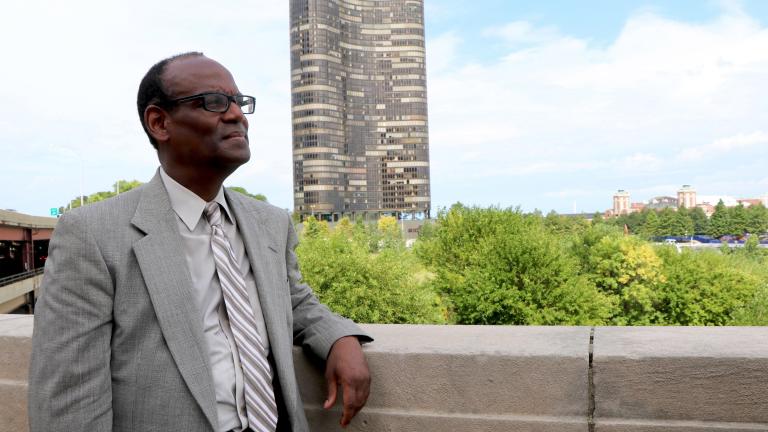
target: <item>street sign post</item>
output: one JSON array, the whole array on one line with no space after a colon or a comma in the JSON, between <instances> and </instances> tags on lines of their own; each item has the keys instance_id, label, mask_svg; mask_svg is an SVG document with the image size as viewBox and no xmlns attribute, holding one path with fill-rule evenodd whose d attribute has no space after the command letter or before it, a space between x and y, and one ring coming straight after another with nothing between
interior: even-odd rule
<instances>
[{"instance_id":1,"label":"street sign post","mask_svg":"<svg viewBox=\"0 0 768 432\"><path fill-rule=\"evenodd\" d=\"M51 208L50 211L50 215L53 216L58 216L59 214L59 209L57 208Z\"/></svg>"}]
</instances>

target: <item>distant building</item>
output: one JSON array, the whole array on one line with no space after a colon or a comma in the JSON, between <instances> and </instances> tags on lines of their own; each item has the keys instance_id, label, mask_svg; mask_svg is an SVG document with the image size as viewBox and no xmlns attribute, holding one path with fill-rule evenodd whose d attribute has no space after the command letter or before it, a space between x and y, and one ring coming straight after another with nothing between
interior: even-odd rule
<instances>
[{"instance_id":1,"label":"distant building","mask_svg":"<svg viewBox=\"0 0 768 432\"><path fill-rule=\"evenodd\" d=\"M630 213L630 194L624 190L618 190L613 197L613 204L612 215L617 216Z\"/></svg>"},{"instance_id":2,"label":"distant building","mask_svg":"<svg viewBox=\"0 0 768 432\"><path fill-rule=\"evenodd\" d=\"M677 203L679 207L684 207L688 209L692 209L696 207L697 203L696 195L696 191L689 185L683 185L681 189L677 193Z\"/></svg>"},{"instance_id":3,"label":"distant building","mask_svg":"<svg viewBox=\"0 0 768 432\"><path fill-rule=\"evenodd\" d=\"M737 202L745 207L748 207L762 204L762 199L757 198L759 199L737 199Z\"/></svg>"},{"instance_id":4,"label":"distant building","mask_svg":"<svg viewBox=\"0 0 768 432\"><path fill-rule=\"evenodd\" d=\"M290 0L291 75L292 97L294 210L303 217L310 215L334 221L343 216L411 215L420 218L429 218L431 204L424 32L424 0Z\"/></svg>"},{"instance_id":5,"label":"distant building","mask_svg":"<svg viewBox=\"0 0 768 432\"><path fill-rule=\"evenodd\" d=\"M739 203L737 199L731 196L721 195L706 195L698 197L699 203L705 204L709 204L715 207L721 200L726 207L736 207Z\"/></svg>"},{"instance_id":6,"label":"distant building","mask_svg":"<svg viewBox=\"0 0 768 432\"><path fill-rule=\"evenodd\" d=\"M646 208L657 210L672 208L676 209L678 206L678 199L674 197L668 196L659 196L651 199L646 206Z\"/></svg>"},{"instance_id":7,"label":"distant building","mask_svg":"<svg viewBox=\"0 0 768 432\"><path fill-rule=\"evenodd\" d=\"M702 203L697 205L697 207L702 209L707 217L711 217L715 210L715 206L708 203Z\"/></svg>"},{"instance_id":8,"label":"distant building","mask_svg":"<svg viewBox=\"0 0 768 432\"><path fill-rule=\"evenodd\" d=\"M624 190L619 190L613 197L613 208L606 211L606 216L616 216L638 212L641 212L646 209L661 210L667 208L671 208L675 209L684 207L688 209L701 208L708 217L714 213L717 204L722 201L726 207L734 207L740 205L747 207L761 204L768 207L768 195L758 198L749 198L737 199L731 196L719 195L698 195L695 189L690 185L683 185L677 192L677 198L669 196L660 196L652 198L646 203L630 203L630 193Z\"/></svg>"}]
</instances>

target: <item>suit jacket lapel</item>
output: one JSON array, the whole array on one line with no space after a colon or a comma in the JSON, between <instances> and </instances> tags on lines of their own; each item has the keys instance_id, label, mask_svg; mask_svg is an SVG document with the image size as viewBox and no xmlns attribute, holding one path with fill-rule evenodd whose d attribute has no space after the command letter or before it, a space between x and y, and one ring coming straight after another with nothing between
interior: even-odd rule
<instances>
[{"instance_id":1,"label":"suit jacket lapel","mask_svg":"<svg viewBox=\"0 0 768 432\"><path fill-rule=\"evenodd\" d=\"M279 352L278 348L286 341L291 341L291 336L286 334L286 322L284 312L285 308L277 291L282 285L275 280L276 270L269 265L279 258L278 249L265 227L269 220L261 212L258 206L249 205L245 203L245 198L225 190L230 206L237 222L238 229L242 237L256 283L257 293L265 322L270 343L273 347L272 352Z\"/></svg>"},{"instance_id":2,"label":"suit jacket lapel","mask_svg":"<svg viewBox=\"0 0 768 432\"><path fill-rule=\"evenodd\" d=\"M285 266L285 240L275 236L288 236L284 228L278 229L273 215L268 214L263 204L251 202L251 200L237 193L230 193L225 190L227 199L238 226L238 230L242 236L256 282L257 293L249 292L249 295L258 295L271 346L275 369L280 385L283 400L291 423L295 425L306 424L303 416L298 418L294 415L302 409L295 376L292 351L293 343L293 333L288 316L292 313L290 295L286 274L280 271L280 266Z\"/></svg>"},{"instance_id":3,"label":"suit jacket lapel","mask_svg":"<svg viewBox=\"0 0 768 432\"><path fill-rule=\"evenodd\" d=\"M218 428L213 381L206 345L203 335L199 311L190 288L193 284L182 252L183 248L176 218L161 178L158 172L143 191L132 222L147 235L134 243L134 250L163 334L178 368L192 394L202 409L214 429Z\"/></svg>"}]
</instances>

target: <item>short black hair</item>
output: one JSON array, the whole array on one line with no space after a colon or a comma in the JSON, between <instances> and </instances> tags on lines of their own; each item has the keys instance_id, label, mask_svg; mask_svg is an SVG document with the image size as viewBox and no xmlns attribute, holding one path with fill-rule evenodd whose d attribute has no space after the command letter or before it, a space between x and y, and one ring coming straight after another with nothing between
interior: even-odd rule
<instances>
[{"instance_id":1,"label":"short black hair","mask_svg":"<svg viewBox=\"0 0 768 432\"><path fill-rule=\"evenodd\" d=\"M148 105L162 103L170 99L162 80L162 76L167 66L172 62L181 58L205 56L202 52L186 52L163 59L151 67L144 76L139 87L137 97L137 104L138 114L143 128L154 148L157 149L158 144L149 132L144 120L144 112Z\"/></svg>"}]
</instances>

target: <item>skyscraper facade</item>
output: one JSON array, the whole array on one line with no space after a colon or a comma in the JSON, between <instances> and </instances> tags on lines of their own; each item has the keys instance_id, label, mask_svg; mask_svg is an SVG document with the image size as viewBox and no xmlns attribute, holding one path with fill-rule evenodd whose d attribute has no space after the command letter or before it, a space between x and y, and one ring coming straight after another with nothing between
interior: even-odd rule
<instances>
[{"instance_id":1,"label":"skyscraper facade","mask_svg":"<svg viewBox=\"0 0 768 432\"><path fill-rule=\"evenodd\" d=\"M294 210L303 217L311 214L329 220L336 220L343 215L373 217L384 214L428 217L430 210L430 190L425 51L424 38L423 0L290 0L294 200Z\"/></svg>"}]
</instances>

